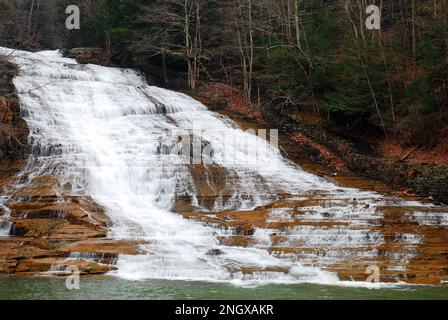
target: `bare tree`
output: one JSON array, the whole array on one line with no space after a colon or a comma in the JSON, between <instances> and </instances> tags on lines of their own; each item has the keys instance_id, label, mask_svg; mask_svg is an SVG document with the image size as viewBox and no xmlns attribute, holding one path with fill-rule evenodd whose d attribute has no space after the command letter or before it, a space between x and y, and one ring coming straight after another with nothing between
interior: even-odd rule
<instances>
[{"instance_id":1,"label":"bare tree","mask_svg":"<svg viewBox=\"0 0 448 320\"><path fill-rule=\"evenodd\" d=\"M251 103L252 86L253 76L254 52L254 40L253 35L254 31L253 26L253 5L252 0L244 0L235 2L235 24L238 40L238 47L243 75L243 80L244 92L247 102Z\"/></svg>"}]
</instances>

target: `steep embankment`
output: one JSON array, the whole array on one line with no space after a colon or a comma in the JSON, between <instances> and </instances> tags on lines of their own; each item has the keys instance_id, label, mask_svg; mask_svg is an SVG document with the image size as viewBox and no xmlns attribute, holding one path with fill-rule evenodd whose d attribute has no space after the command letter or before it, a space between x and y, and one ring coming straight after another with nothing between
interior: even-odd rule
<instances>
[{"instance_id":1,"label":"steep embankment","mask_svg":"<svg viewBox=\"0 0 448 320\"><path fill-rule=\"evenodd\" d=\"M28 151L28 128L26 123L22 118L20 112L20 104L15 92L12 82L13 77L17 75L17 68L5 58L0 56L0 179L6 179L16 172L20 167L20 161L26 159Z\"/></svg>"},{"instance_id":2,"label":"steep embankment","mask_svg":"<svg viewBox=\"0 0 448 320\"><path fill-rule=\"evenodd\" d=\"M436 202L448 203L448 168L444 165L446 157L439 161L430 161L431 153L422 149L411 148L398 153L396 146L394 150L395 154L391 153L383 143L378 149L386 152L375 152L371 150L361 150L355 143L340 137L309 121L305 121L296 111L284 112L273 111L268 109L261 110L249 106L244 100L243 94L238 90L222 84L206 84L199 91L197 98L238 121L248 121L257 127L280 128L280 144L287 153L290 158L302 163L317 163L324 166L326 173L336 173L346 175L354 174L363 176L370 179L383 182L396 189L397 193L409 196L427 197ZM420 159L411 157L420 152Z\"/></svg>"},{"instance_id":3,"label":"steep embankment","mask_svg":"<svg viewBox=\"0 0 448 320\"><path fill-rule=\"evenodd\" d=\"M170 279L254 284L311 282L341 284L341 280L358 280L357 285L365 285L367 267L374 265L381 269L381 282L403 280L413 283L442 283L448 279L446 253L447 208L344 187L310 173L286 159L265 139L243 131L230 119L209 110L202 104L186 95L148 85L140 75L132 70L107 68L94 65L81 65L54 52L29 53L21 51L14 58L21 70L14 81L30 131L32 155L3 200L3 220L13 222L9 237L0 237L0 261L3 273L32 274L50 270L63 275L66 265L78 265L84 273L102 273L113 270L115 275L129 279ZM338 158L327 148L316 146L329 161ZM241 113L258 118L249 107ZM307 138L295 137L310 144L316 143ZM235 99L233 109L238 109L241 100Z\"/></svg>"},{"instance_id":4,"label":"steep embankment","mask_svg":"<svg viewBox=\"0 0 448 320\"><path fill-rule=\"evenodd\" d=\"M298 122L288 116L279 118L269 113L268 118L272 119L272 122L282 129L285 134L294 136L295 131L301 133L319 144L324 146L330 150L346 163L347 169L356 174L372 179L382 181L395 188L407 195L416 195L422 197L427 197L437 203L439 202L448 203L448 168L441 165L428 163L410 162L405 159L399 158L388 158L372 152L361 151L356 144L332 134L321 128L302 122Z\"/></svg>"}]
</instances>

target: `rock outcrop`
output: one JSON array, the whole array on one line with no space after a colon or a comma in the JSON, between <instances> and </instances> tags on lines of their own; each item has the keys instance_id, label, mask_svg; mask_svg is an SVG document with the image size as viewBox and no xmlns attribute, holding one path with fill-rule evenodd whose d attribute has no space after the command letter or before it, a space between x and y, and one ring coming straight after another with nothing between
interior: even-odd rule
<instances>
[{"instance_id":1,"label":"rock outcrop","mask_svg":"<svg viewBox=\"0 0 448 320\"><path fill-rule=\"evenodd\" d=\"M104 49L100 48L74 48L69 51L68 57L71 58L76 59L78 63L83 64L89 64L108 65L110 60L108 55Z\"/></svg>"},{"instance_id":2,"label":"rock outcrop","mask_svg":"<svg viewBox=\"0 0 448 320\"><path fill-rule=\"evenodd\" d=\"M115 269L114 264L119 254L138 254L142 242L121 240L107 238L108 228L111 222L101 206L95 203L91 198L83 196L71 196L59 192L58 178L54 176L39 177L23 187L16 188L6 205L10 211L10 219L12 225L9 237L0 238L0 273L23 275L31 275L51 271L56 275L66 275L66 266L77 266L83 274L102 274Z\"/></svg>"},{"instance_id":3,"label":"rock outcrop","mask_svg":"<svg viewBox=\"0 0 448 320\"><path fill-rule=\"evenodd\" d=\"M17 70L15 66L0 57L0 179L12 174L17 170L19 166L16 162L26 158L29 150L28 145L28 126L21 116L19 100L15 94L15 90L11 80L16 74Z\"/></svg>"},{"instance_id":4,"label":"rock outcrop","mask_svg":"<svg viewBox=\"0 0 448 320\"><path fill-rule=\"evenodd\" d=\"M243 127L263 127L278 128L281 136L280 145L289 158L302 162L317 163L332 171L325 172L344 174L351 173L386 183L394 188L405 189L407 194L412 194L423 197L429 197L438 202L448 203L448 168L440 165L427 163L423 164L380 158L368 152L362 152L351 142L339 137L316 125L303 121L298 121L297 116L294 112L282 112L270 109L249 112L249 107L236 107L245 104L232 101L235 96L240 102L242 93L223 84L205 84L200 89L195 98L208 105L213 109L236 120Z\"/></svg>"}]
</instances>

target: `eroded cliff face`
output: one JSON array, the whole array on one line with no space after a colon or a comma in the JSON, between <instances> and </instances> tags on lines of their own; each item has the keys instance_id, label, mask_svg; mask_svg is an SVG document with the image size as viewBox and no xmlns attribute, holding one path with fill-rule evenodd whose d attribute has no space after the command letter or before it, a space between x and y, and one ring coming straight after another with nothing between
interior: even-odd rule
<instances>
[{"instance_id":1,"label":"eroded cliff face","mask_svg":"<svg viewBox=\"0 0 448 320\"><path fill-rule=\"evenodd\" d=\"M15 92L12 80L18 71L15 66L4 59L0 58L0 179L10 176L20 167L20 161L26 159L29 150L27 141L28 139L28 127L26 123L22 118L20 112L20 104Z\"/></svg>"},{"instance_id":2,"label":"eroded cliff face","mask_svg":"<svg viewBox=\"0 0 448 320\"><path fill-rule=\"evenodd\" d=\"M67 274L66 270L68 266L77 266L81 274L103 274L115 269L114 264L119 254L139 254L138 246L143 242L111 239L107 238L108 228L112 223L105 213L103 208L89 197L83 196L72 196L65 193L57 176L38 176L25 184L20 184L20 179L26 179L22 174L14 177L14 181L4 181L2 188L8 191L8 197L4 206L0 208L0 216L8 215L10 226L9 236L0 237L0 274L33 275L51 271L52 275L62 276Z\"/></svg>"}]
</instances>

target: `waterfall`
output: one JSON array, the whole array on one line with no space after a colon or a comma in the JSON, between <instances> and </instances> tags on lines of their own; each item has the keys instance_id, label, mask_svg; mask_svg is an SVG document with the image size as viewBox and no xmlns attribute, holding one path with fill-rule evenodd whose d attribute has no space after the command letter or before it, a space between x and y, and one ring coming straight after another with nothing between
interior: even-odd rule
<instances>
[{"instance_id":1,"label":"waterfall","mask_svg":"<svg viewBox=\"0 0 448 320\"><path fill-rule=\"evenodd\" d=\"M9 208L4 205L4 203L8 197L0 196L0 210L2 210L2 215L0 218L0 237L9 235L11 227L11 223L9 219L10 218L10 214L11 212Z\"/></svg>"},{"instance_id":2,"label":"waterfall","mask_svg":"<svg viewBox=\"0 0 448 320\"><path fill-rule=\"evenodd\" d=\"M70 185L70 194L90 196L103 206L113 223L109 236L114 238L148 240L140 255L119 255L114 275L128 279L160 278L167 279L243 282L302 282L337 283L338 276L314 267L305 267L293 256L279 257L256 245L249 247L227 246L220 243L219 238L233 231L204 224L197 220L188 219L172 210L178 198L189 199L191 206L198 214L226 210L249 210L268 203L283 193L299 196L320 192L328 197L351 199L355 197L380 198L375 194L337 187L328 181L306 172L282 157L277 149L264 139L243 131L229 119L210 111L201 103L186 95L148 85L143 77L131 70L77 64L75 60L64 58L56 51L33 52L13 51L11 56L21 71L13 81L20 97L22 111L30 129L30 142L33 152L26 168L28 179L45 174L57 174L60 178L60 185ZM215 170L222 172L224 180L215 185L216 196L208 209L197 200L201 195L192 173L192 164L186 162L185 146L180 136L201 139L199 150L206 144L211 154L207 162L196 165L205 178ZM313 230L298 227L289 231L293 236L290 241L300 241L300 237L311 237ZM260 244L269 242L269 235L260 227L253 236ZM348 232L329 228L322 236L330 242L335 232ZM371 209L360 209L360 213L372 218L376 213ZM241 271L245 268L260 269L249 277ZM288 215L286 211L272 212L271 217ZM309 214L316 216L324 213L315 207ZM333 214L343 217L345 213L335 208ZM368 241L383 241L380 234ZM360 230L352 241L365 236ZM221 254L209 254L217 249ZM0 49L5 54L9 49ZM208 180L211 189L214 185Z\"/></svg>"}]
</instances>

